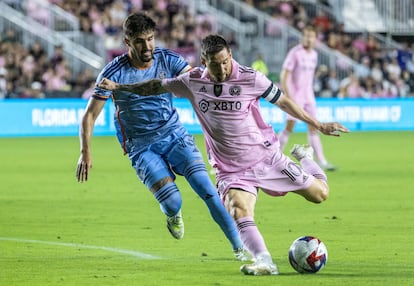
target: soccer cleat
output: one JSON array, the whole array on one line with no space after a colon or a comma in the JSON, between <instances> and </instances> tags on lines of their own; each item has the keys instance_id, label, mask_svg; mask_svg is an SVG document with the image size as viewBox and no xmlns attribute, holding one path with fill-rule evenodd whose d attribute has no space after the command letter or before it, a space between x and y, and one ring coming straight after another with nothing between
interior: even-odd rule
<instances>
[{"instance_id":1,"label":"soccer cleat","mask_svg":"<svg viewBox=\"0 0 414 286\"><path fill-rule=\"evenodd\" d=\"M313 159L313 148L309 145L303 145L295 144L291 150L290 152L293 157L299 161L305 158L312 159Z\"/></svg>"},{"instance_id":2,"label":"soccer cleat","mask_svg":"<svg viewBox=\"0 0 414 286\"><path fill-rule=\"evenodd\" d=\"M176 215L169 217L167 217L167 227L172 236L176 239L182 239L184 236L184 224L181 213L181 209Z\"/></svg>"},{"instance_id":3,"label":"soccer cleat","mask_svg":"<svg viewBox=\"0 0 414 286\"><path fill-rule=\"evenodd\" d=\"M251 264L246 264L241 266L240 271L246 275L253 275L257 276L268 275L278 275L279 273L277 266L273 263L271 258L270 255L264 255L266 256L258 257L255 263Z\"/></svg>"},{"instance_id":4,"label":"soccer cleat","mask_svg":"<svg viewBox=\"0 0 414 286\"><path fill-rule=\"evenodd\" d=\"M233 250L234 255L237 260L245 262L246 261L253 261L253 257L252 256L246 249L242 248L238 248Z\"/></svg>"},{"instance_id":5,"label":"soccer cleat","mask_svg":"<svg viewBox=\"0 0 414 286\"><path fill-rule=\"evenodd\" d=\"M334 171L338 168L336 166L331 164L327 162L323 163L319 163L319 165L323 170L330 171Z\"/></svg>"}]
</instances>

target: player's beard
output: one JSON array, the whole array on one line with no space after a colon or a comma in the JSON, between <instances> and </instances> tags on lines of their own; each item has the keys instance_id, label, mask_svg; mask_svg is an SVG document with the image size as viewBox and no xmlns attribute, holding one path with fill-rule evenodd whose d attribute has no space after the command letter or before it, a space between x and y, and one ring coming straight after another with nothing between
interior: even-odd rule
<instances>
[{"instance_id":1,"label":"player's beard","mask_svg":"<svg viewBox=\"0 0 414 286\"><path fill-rule=\"evenodd\" d=\"M147 63L151 61L153 57L153 52L152 50L149 50L141 52L139 58L142 62Z\"/></svg>"},{"instance_id":2,"label":"player's beard","mask_svg":"<svg viewBox=\"0 0 414 286\"><path fill-rule=\"evenodd\" d=\"M222 75L215 76L216 81L219 82L223 82L227 80L229 76L226 74L220 74Z\"/></svg>"},{"instance_id":3,"label":"player's beard","mask_svg":"<svg viewBox=\"0 0 414 286\"><path fill-rule=\"evenodd\" d=\"M314 45L315 44L311 41L304 41L303 40L302 45L306 50L310 50L313 49Z\"/></svg>"}]
</instances>

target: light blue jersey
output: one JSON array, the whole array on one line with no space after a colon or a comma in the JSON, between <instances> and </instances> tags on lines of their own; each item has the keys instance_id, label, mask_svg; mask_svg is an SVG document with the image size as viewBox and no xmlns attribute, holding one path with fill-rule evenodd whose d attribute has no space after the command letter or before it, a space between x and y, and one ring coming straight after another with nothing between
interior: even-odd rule
<instances>
[{"instance_id":1,"label":"light blue jersey","mask_svg":"<svg viewBox=\"0 0 414 286\"><path fill-rule=\"evenodd\" d=\"M157 137L164 134L164 132L178 128L182 126L179 120L177 112L173 105L171 93L165 93L158 96L142 96L128 92L117 91L124 93L123 100L116 100L116 111L114 115L115 124L119 141L124 144L127 139L145 137L150 141L153 137ZM154 52L152 65L146 69L139 69L134 67L130 64L127 53L117 57L105 66L97 78L97 82L100 82L104 77L121 84L131 84L152 79L159 79L175 77L181 73L190 69L190 67L183 57L172 51L161 48L156 48ZM96 87L94 91L94 98L100 100L106 100L111 96L111 92Z\"/></svg>"}]
</instances>

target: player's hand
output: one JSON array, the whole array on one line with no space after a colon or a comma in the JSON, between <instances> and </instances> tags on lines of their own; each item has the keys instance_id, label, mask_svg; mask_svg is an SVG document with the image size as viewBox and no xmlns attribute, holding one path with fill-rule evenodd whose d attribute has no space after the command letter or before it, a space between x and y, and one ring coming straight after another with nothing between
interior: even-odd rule
<instances>
[{"instance_id":1,"label":"player's hand","mask_svg":"<svg viewBox=\"0 0 414 286\"><path fill-rule=\"evenodd\" d=\"M89 169L93 168L92 167L92 160L89 154L81 154L78 161L77 165L76 176L78 182L83 182L88 180L88 177Z\"/></svg>"},{"instance_id":2,"label":"player's hand","mask_svg":"<svg viewBox=\"0 0 414 286\"><path fill-rule=\"evenodd\" d=\"M113 81L106 78L103 78L99 84L98 83L98 87L104 89L112 91L116 89L118 84Z\"/></svg>"},{"instance_id":3,"label":"player's hand","mask_svg":"<svg viewBox=\"0 0 414 286\"><path fill-rule=\"evenodd\" d=\"M319 129L323 134L328 135L340 137L340 133L349 133L350 131L350 130L341 124L336 122L331 122L327 123L322 123Z\"/></svg>"}]
</instances>

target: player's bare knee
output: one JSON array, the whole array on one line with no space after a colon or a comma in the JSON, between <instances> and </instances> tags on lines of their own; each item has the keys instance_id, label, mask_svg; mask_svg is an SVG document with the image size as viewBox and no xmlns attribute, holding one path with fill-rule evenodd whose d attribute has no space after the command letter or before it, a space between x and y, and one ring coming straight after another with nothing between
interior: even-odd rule
<instances>
[{"instance_id":1,"label":"player's bare knee","mask_svg":"<svg viewBox=\"0 0 414 286\"><path fill-rule=\"evenodd\" d=\"M236 220L242 217L245 217L247 212L247 210L243 205L236 201L232 201L232 203L228 206L228 210L231 216Z\"/></svg>"},{"instance_id":2,"label":"player's bare knee","mask_svg":"<svg viewBox=\"0 0 414 286\"><path fill-rule=\"evenodd\" d=\"M226 208L230 215L232 216L234 220L248 216L252 216L252 211L249 209L248 205L244 204L242 201L236 200L231 200L226 206Z\"/></svg>"}]
</instances>

